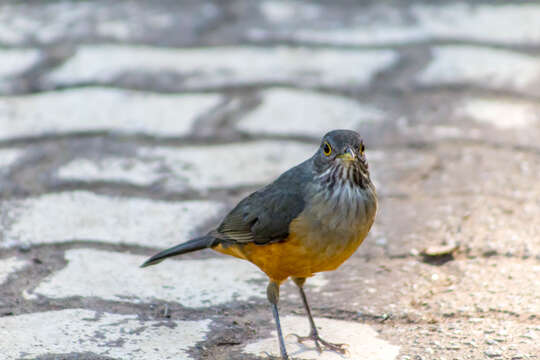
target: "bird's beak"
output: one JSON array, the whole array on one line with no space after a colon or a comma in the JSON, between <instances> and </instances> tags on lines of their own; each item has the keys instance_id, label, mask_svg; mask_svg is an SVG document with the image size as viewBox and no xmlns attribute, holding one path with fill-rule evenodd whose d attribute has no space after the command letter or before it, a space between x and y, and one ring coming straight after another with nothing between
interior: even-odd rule
<instances>
[{"instance_id":1,"label":"bird's beak","mask_svg":"<svg viewBox=\"0 0 540 360\"><path fill-rule=\"evenodd\" d=\"M344 153L337 156L339 158L346 161L353 161L356 159L356 155L354 151L350 148L347 148L345 152Z\"/></svg>"}]
</instances>

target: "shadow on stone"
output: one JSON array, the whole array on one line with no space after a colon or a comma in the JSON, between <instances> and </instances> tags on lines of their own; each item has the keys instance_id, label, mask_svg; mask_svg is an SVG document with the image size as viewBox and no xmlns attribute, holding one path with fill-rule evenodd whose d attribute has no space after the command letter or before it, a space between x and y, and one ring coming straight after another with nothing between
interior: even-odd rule
<instances>
[{"instance_id":1,"label":"shadow on stone","mask_svg":"<svg viewBox=\"0 0 540 360\"><path fill-rule=\"evenodd\" d=\"M444 254L436 256L431 256L423 254L422 255L422 262L432 265L441 266L445 264L450 261L454 260L454 258L453 254Z\"/></svg>"}]
</instances>

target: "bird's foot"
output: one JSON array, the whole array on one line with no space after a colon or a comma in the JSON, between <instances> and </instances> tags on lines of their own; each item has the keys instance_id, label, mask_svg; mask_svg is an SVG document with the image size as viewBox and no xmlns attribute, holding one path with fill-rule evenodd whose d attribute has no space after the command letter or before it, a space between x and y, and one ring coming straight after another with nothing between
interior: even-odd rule
<instances>
[{"instance_id":1,"label":"bird's foot","mask_svg":"<svg viewBox=\"0 0 540 360\"><path fill-rule=\"evenodd\" d=\"M348 355L348 350L349 344L339 343L339 344L327 342L320 337L317 332L312 332L307 336L300 336L296 334L290 334L291 336L295 336L300 344L301 343L311 340L314 341L318 351L320 353L325 350L330 350L339 353L343 355Z\"/></svg>"},{"instance_id":2,"label":"bird's foot","mask_svg":"<svg viewBox=\"0 0 540 360\"><path fill-rule=\"evenodd\" d=\"M291 360L286 354L279 357L269 354L271 353L265 352L264 353L267 357L268 360Z\"/></svg>"}]
</instances>

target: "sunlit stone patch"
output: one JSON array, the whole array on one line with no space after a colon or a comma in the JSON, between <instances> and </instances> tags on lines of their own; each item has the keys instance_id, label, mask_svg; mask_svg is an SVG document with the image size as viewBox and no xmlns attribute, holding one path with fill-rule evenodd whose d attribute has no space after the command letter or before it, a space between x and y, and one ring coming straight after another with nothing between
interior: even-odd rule
<instances>
[{"instance_id":1,"label":"sunlit stone patch","mask_svg":"<svg viewBox=\"0 0 540 360\"><path fill-rule=\"evenodd\" d=\"M187 350L204 339L209 330L211 320L187 321L142 321L135 315L105 313L81 309L69 309L65 310L34 313L0 318L0 344L3 359L9 360L22 359L32 359L49 354L90 353L107 357L138 360L192 359Z\"/></svg>"},{"instance_id":2,"label":"sunlit stone patch","mask_svg":"<svg viewBox=\"0 0 540 360\"><path fill-rule=\"evenodd\" d=\"M399 352L399 346L393 345L379 338L377 332L370 326L358 323L323 318L315 319L322 339L336 343L345 343L349 345L350 359L391 360L396 359ZM342 360L344 357L337 353L328 351L319 354L313 342L308 340L303 344L299 344L294 336L287 336L285 341L289 356L298 359ZM272 337L252 343L244 348L244 352L262 356L266 353L279 357L279 349L275 330ZM286 316L281 319L282 327L284 334L292 334L307 335L309 331L309 325L307 317L291 316Z\"/></svg>"},{"instance_id":3,"label":"sunlit stone patch","mask_svg":"<svg viewBox=\"0 0 540 360\"><path fill-rule=\"evenodd\" d=\"M142 199L102 196L82 191L71 192L45 195L19 200L6 201L2 205L12 222L4 232L4 246L21 243L32 244L41 244L82 240L96 241L114 244L128 244L160 248L178 242L197 234L197 229L208 221L215 219L225 210L223 204L211 201L166 202Z\"/></svg>"}]
</instances>

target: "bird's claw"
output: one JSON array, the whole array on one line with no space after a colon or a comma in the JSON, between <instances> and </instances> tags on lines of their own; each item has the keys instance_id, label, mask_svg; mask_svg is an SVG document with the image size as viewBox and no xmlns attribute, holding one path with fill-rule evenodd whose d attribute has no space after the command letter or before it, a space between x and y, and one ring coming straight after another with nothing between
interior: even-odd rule
<instances>
[{"instance_id":1,"label":"bird's claw","mask_svg":"<svg viewBox=\"0 0 540 360\"><path fill-rule=\"evenodd\" d=\"M348 349L349 345L344 343L338 343L340 344L332 343L328 342L324 340L316 333L312 333L307 336L300 336L297 334L290 334L291 336L295 336L298 342L301 343L310 340L314 341L318 351L320 354L325 349L333 351L339 353L343 355L347 355L349 353Z\"/></svg>"},{"instance_id":2,"label":"bird's claw","mask_svg":"<svg viewBox=\"0 0 540 360\"><path fill-rule=\"evenodd\" d=\"M289 357L277 357L265 351L263 353L266 355L268 360L289 360Z\"/></svg>"}]
</instances>

